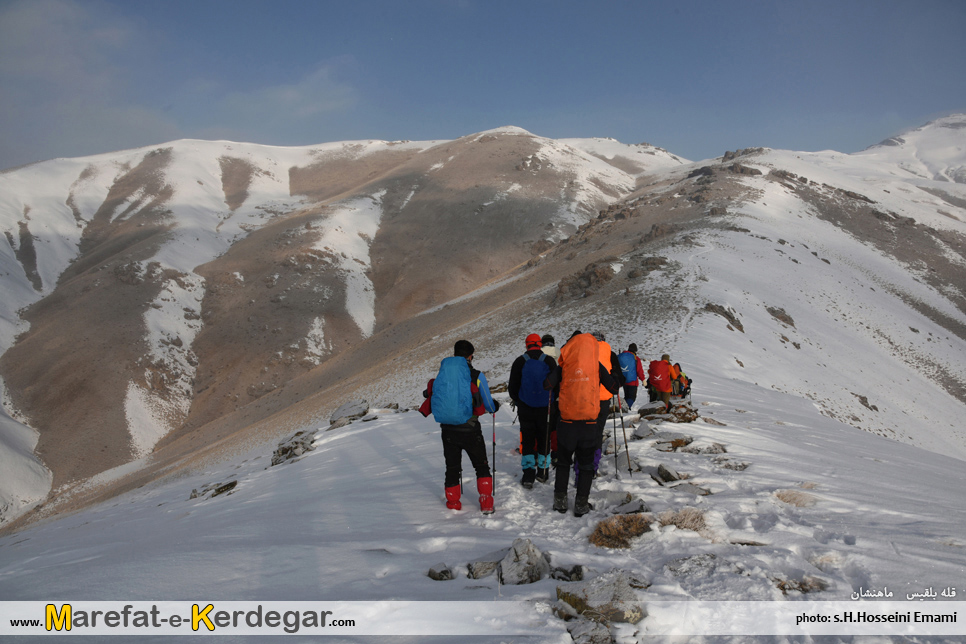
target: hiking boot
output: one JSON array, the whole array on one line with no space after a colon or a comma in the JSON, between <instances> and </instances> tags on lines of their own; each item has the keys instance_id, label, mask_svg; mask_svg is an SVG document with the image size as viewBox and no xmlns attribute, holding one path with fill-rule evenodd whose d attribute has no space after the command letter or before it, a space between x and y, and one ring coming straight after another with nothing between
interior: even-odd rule
<instances>
[{"instance_id":1,"label":"hiking boot","mask_svg":"<svg viewBox=\"0 0 966 644\"><path fill-rule=\"evenodd\" d=\"M460 498L461 494L461 489L459 485L445 488L446 504L447 509L460 510L461 506Z\"/></svg>"},{"instance_id":2,"label":"hiking boot","mask_svg":"<svg viewBox=\"0 0 966 644\"><path fill-rule=\"evenodd\" d=\"M523 471L523 475L521 481L522 486L526 489L532 489L534 482L536 478L537 471L533 468L529 468L524 470Z\"/></svg>"},{"instance_id":3,"label":"hiking boot","mask_svg":"<svg viewBox=\"0 0 966 644\"><path fill-rule=\"evenodd\" d=\"M548 482L549 478L549 468L538 468L536 471L536 481L542 483Z\"/></svg>"},{"instance_id":4,"label":"hiking boot","mask_svg":"<svg viewBox=\"0 0 966 644\"><path fill-rule=\"evenodd\" d=\"M589 502L589 497L575 497L574 516L579 517L588 513L593 507Z\"/></svg>"},{"instance_id":5,"label":"hiking boot","mask_svg":"<svg viewBox=\"0 0 966 644\"><path fill-rule=\"evenodd\" d=\"M555 493L554 496L553 506L553 510L554 510L560 513L566 513L568 509L568 498L566 493L560 494Z\"/></svg>"},{"instance_id":6,"label":"hiking boot","mask_svg":"<svg viewBox=\"0 0 966 644\"><path fill-rule=\"evenodd\" d=\"M492 477L482 477L477 479L477 486L479 494L479 500L482 513L488 515L494 513L494 500L492 495L493 489L493 481Z\"/></svg>"}]
</instances>

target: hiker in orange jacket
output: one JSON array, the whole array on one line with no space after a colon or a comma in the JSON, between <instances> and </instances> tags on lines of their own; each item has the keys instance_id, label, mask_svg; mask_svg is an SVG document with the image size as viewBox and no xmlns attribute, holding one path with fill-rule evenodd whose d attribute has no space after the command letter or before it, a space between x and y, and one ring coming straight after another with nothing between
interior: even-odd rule
<instances>
[{"instance_id":1,"label":"hiker in orange jacket","mask_svg":"<svg viewBox=\"0 0 966 644\"><path fill-rule=\"evenodd\" d=\"M589 495L593 479L594 453L598 446L597 418L600 412L601 385L612 395L616 394L620 386L613 369L609 371L601 361L599 342L591 335L577 332L561 349L561 356L556 368L546 378L544 387L549 390L559 387L558 457L555 476L553 509L566 514L568 507L568 490L571 464L576 460L580 473L577 480L574 515L581 516L590 511Z\"/></svg>"},{"instance_id":2,"label":"hiker in orange jacket","mask_svg":"<svg viewBox=\"0 0 966 644\"><path fill-rule=\"evenodd\" d=\"M659 361L652 361L649 366L648 374L649 374L648 384L656 391L659 398L664 402L666 410L669 413L671 409L670 399L672 390L672 381L677 379L680 375L680 371L670 362L670 356L665 353Z\"/></svg>"}]
</instances>

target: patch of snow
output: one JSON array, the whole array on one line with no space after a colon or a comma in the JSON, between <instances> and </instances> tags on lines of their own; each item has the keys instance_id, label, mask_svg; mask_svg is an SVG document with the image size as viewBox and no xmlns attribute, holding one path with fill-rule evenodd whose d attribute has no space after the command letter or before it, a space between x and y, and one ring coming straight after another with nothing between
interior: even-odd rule
<instances>
[{"instance_id":1,"label":"patch of snow","mask_svg":"<svg viewBox=\"0 0 966 644\"><path fill-rule=\"evenodd\" d=\"M371 264L369 251L371 243L378 231L382 215L382 199L385 194L384 190L373 195L349 200L331 206L316 222L319 237L313 248L330 254L344 276L346 287L346 310L355 322L364 337L369 337L375 328L375 289L368 275Z\"/></svg>"}]
</instances>

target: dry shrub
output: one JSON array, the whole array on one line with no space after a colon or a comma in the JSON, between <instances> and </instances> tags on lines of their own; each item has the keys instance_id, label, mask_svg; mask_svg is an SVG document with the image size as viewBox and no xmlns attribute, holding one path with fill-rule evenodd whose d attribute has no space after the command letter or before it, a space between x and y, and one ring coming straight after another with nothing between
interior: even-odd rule
<instances>
[{"instance_id":1,"label":"dry shrub","mask_svg":"<svg viewBox=\"0 0 966 644\"><path fill-rule=\"evenodd\" d=\"M798 507L810 507L816 504L817 500L815 496L799 490L785 489L787 490L779 490L775 492L775 496L784 503Z\"/></svg>"},{"instance_id":2,"label":"dry shrub","mask_svg":"<svg viewBox=\"0 0 966 644\"><path fill-rule=\"evenodd\" d=\"M676 512L671 510L665 511L659 515L658 520L661 526L673 525L680 529L685 529L700 532L706 528L706 525L703 513L695 508L687 507Z\"/></svg>"},{"instance_id":3,"label":"dry shrub","mask_svg":"<svg viewBox=\"0 0 966 644\"><path fill-rule=\"evenodd\" d=\"M628 515L618 515L607 518L598 523L589 539L590 543L600 547L613 548L630 548L630 540L643 534L650 529L648 520L642 514L632 514Z\"/></svg>"}]
</instances>

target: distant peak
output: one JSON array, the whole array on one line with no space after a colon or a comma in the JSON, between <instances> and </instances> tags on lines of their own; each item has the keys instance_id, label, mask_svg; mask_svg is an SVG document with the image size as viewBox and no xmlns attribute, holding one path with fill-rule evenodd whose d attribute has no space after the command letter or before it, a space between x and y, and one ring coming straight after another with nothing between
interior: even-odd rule
<instances>
[{"instance_id":1,"label":"distant peak","mask_svg":"<svg viewBox=\"0 0 966 644\"><path fill-rule=\"evenodd\" d=\"M514 135L535 136L534 134L520 127L508 125L480 132L476 136L509 134Z\"/></svg>"},{"instance_id":2,"label":"distant peak","mask_svg":"<svg viewBox=\"0 0 966 644\"><path fill-rule=\"evenodd\" d=\"M932 120L918 127L907 130L898 135L890 137L877 144L870 146L866 149L872 149L880 147L897 147L905 145L909 142L911 136L913 139L917 133L925 133L941 129L962 130L966 130L966 113L955 113Z\"/></svg>"}]
</instances>

